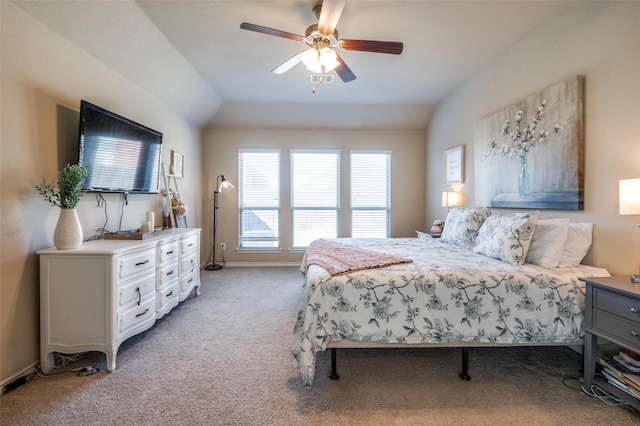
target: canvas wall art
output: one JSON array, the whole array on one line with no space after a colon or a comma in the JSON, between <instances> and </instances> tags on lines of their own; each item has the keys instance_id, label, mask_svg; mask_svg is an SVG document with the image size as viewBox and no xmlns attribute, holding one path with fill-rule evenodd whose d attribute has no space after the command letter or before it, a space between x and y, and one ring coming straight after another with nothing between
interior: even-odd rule
<instances>
[{"instance_id":1,"label":"canvas wall art","mask_svg":"<svg viewBox=\"0 0 640 426\"><path fill-rule=\"evenodd\" d=\"M584 126L583 106L584 100L584 76L577 75L535 94L519 103L510 106L476 123L474 135L475 196L477 205L493 207L539 209L583 210Z\"/></svg>"}]
</instances>

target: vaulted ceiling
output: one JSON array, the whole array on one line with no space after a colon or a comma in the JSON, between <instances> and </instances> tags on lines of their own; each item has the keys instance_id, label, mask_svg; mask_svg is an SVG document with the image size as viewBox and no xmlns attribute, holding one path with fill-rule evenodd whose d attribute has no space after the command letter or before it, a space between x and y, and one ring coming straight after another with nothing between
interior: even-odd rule
<instances>
[{"instance_id":1,"label":"vaulted ceiling","mask_svg":"<svg viewBox=\"0 0 640 426\"><path fill-rule=\"evenodd\" d=\"M61 1L15 1L21 8L108 66L191 117L196 122L220 127L235 126L377 127L425 128L435 104L489 64L491 60L513 45L530 31L543 24L570 5L571 1L406 1L348 0L337 24L340 38L404 42L402 55L350 51L338 51L358 79L345 84L338 78L331 84L316 84L314 94L308 72L301 63L282 75L271 74L271 70L307 47L304 43L240 29L240 23L247 22L302 35L308 26L318 22L312 11L318 0L228 0L104 2Z\"/></svg>"}]
</instances>

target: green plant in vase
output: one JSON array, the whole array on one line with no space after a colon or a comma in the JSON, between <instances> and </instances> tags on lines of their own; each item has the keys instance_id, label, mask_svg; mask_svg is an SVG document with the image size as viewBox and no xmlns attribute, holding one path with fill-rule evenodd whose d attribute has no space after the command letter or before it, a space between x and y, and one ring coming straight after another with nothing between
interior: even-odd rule
<instances>
[{"instance_id":1,"label":"green plant in vase","mask_svg":"<svg viewBox=\"0 0 640 426\"><path fill-rule=\"evenodd\" d=\"M52 205L65 209L70 209L75 208L80 198L83 194L82 191L85 179L88 175L89 171L84 164L67 164L58 174L58 178L57 185L47 184L35 187L39 194L43 196Z\"/></svg>"},{"instance_id":2,"label":"green plant in vase","mask_svg":"<svg viewBox=\"0 0 640 426\"><path fill-rule=\"evenodd\" d=\"M58 174L58 179L56 184L48 184L38 185L35 187L37 192L45 198L50 204L61 208L60 216L54 234L54 243L57 249L71 249L80 247L82 243L82 229L75 208L80 198L83 194L82 190L84 185L85 178L89 175L89 171L83 163L78 164L67 164Z\"/></svg>"}]
</instances>

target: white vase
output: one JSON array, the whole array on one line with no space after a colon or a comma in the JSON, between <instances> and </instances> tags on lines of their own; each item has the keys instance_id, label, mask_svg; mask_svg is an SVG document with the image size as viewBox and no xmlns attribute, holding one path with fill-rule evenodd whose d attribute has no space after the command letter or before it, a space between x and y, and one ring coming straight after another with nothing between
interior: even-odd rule
<instances>
[{"instance_id":1,"label":"white vase","mask_svg":"<svg viewBox=\"0 0 640 426\"><path fill-rule=\"evenodd\" d=\"M74 249L78 248L82 245L83 237L82 228L75 208L63 208L60 210L60 214L54 233L54 244L57 249Z\"/></svg>"}]
</instances>

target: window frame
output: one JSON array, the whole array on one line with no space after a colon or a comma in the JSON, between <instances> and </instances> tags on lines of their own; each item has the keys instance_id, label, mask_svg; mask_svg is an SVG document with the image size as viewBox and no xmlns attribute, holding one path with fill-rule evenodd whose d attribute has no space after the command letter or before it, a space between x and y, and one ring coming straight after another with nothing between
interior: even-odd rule
<instances>
[{"instance_id":1,"label":"window frame","mask_svg":"<svg viewBox=\"0 0 640 426\"><path fill-rule=\"evenodd\" d=\"M336 216L335 231L335 236L325 236L321 235L317 238L336 238L340 236L341 216L341 149L316 149L310 148L308 149L291 149L290 152L290 241L290 251L302 251L307 249L308 245L295 245L296 237L296 228L295 213L301 211L335 211ZM296 186L294 169L296 165L294 159L295 154L330 154L335 155L336 172L335 181L335 206L296 205L295 196Z\"/></svg>"},{"instance_id":2,"label":"window frame","mask_svg":"<svg viewBox=\"0 0 640 426\"><path fill-rule=\"evenodd\" d=\"M282 167L282 150L279 148L238 148L238 155L238 247L237 252L282 252L282 199L281 195L282 191L281 179ZM277 154L277 172L275 178L277 185L277 206L243 205L244 189L244 179L243 175L244 165L243 153L257 154L262 153ZM262 237L251 238L243 237L242 229L243 225L243 213L248 210L260 210L267 211L271 210L277 212L277 220L278 228L276 238L260 238ZM243 246L248 242L252 242L269 241L276 242L275 247L257 247Z\"/></svg>"},{"instance_id":3,"label":"window frame","mask_svg":"<svg viewBox=\"0 0 640 426\"><path fill-rule=\"evenodd\" d=\"M349 185L350 197L350 234L352 238L360 238L369 236L354 236L354 212L384 212L386 215L385 222L385 236L374 236L380 238L389 238L391 234L391 204L392 150L380 150L354 149L349 151L349 165L350 181ZM359 155L386 155L386 171L385 206L372 206L360 207L354 206L354 154Z\"/></svg>"}]
</instances>

